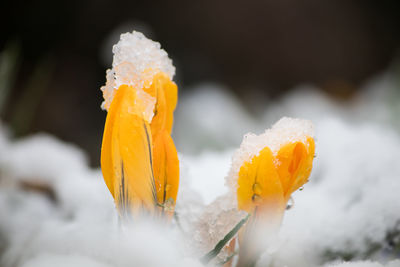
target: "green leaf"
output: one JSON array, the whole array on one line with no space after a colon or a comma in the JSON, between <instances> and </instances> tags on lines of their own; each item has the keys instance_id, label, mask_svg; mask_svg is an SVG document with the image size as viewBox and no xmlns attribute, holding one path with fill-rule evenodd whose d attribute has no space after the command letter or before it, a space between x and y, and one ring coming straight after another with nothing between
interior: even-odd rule
<instances>
[{"instance_id":1,"label":"green leaf","mask_svg":"<svg viewBox=\"0 0 400 267\"><path fill-rule=\"evenodd\" d=\"M217 243L213 250L212 250L202 257L201 257L200 261L204 264L208 263L217 256L224 247L237 233L241 228L248 220L250 216L250 214L249 214L239 222L224 238Z\"/></svg>"}]
</instances>

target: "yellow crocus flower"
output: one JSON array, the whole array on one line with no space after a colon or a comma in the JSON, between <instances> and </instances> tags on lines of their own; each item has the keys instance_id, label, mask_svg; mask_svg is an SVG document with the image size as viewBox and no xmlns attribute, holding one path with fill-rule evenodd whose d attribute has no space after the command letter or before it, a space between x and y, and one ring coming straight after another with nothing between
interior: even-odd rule
<instances>
[{"instance_id":1,"label":"yellow crocus flower","mask_svg":"<svg viewBox=\"0 0 400 267\"><path fill-rule=\"evenodd\" d=\"M260 136L250 136L251 141L245 140L236 155L239 159L245 155L253 155L243 161L238 172L234 169L232 175L237 178L236 183L236 193L238 209L248 212L252 216L245 227L239 233L239 242L240 248L238 266L250 266L254 265L258 257L278 229L291 194L307 182L311 172L315 149L315 144L312 134L312 126L310 122L296 119L282 118L271 130L267 130L265 134ZM240 160L235 162L237 165Z\"/></svg>"},{"instance_id":2,"label":"yellow crocus flower","mask_svg":"<svg viewBox=\"0 0 400 267\"><path fill-rule=\"evenodd\" d=\"M315 149L314 139L311 137L307 137L306 142L298 141L293 142L283 145L274 156L270 148L266 147L260 151L258 156L253 157L250 162L245 162L240 169L238 180L237 198L238 200L238 208L258 216L266 217L276 215L280 218L284 211L292 193L306 183L311 172Z\"/></svg>"},{"instance_id":3,"label":"yellow crocus flower","mask_svg":"<svg viewBox=\"0 0 400 267\"><path fill-rule=\"evenodd\" d=\"M169 217L173 213L179 185L179 162L175 146L170 135L173 123L173 112L177 103L177 86L171 79L174 69L170 60L158 44L149 40L139 33L135 32L121 35L121 39L114 49L115 53L113 69L107 72L107 83L102 89L105 100L103 106L108 109L103 138L101 157L101 165L104 179L115 201L118 210L121 216L129 214L136 215L140 213L158 214L159 210L166 211ZM154 66L149 68L142 69L146 66ZM145 47L146 51L139 51Z\"/></svg>"}]
</instances>

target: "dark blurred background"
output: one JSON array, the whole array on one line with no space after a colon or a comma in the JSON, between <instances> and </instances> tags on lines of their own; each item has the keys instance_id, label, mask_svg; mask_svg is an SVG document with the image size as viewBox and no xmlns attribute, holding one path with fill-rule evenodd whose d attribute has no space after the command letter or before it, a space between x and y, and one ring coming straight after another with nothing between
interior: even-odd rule
<instances>
[{"instance_id":1,"label":"dark blurred background","mask_svg":"<svg viewBox=\"0 0 400 267\"><path fill-rule=\"evenodd\" d=\"M254 98L275 99L297 84L312 83L337 98L349 98L365 80L386 69L397 57L400 41L400 2L395 0L370 1L298 0L251 0L247 1L227 0L213 1L209 0L195 1L180 0L170 1L118 1L94 0L86 1L66 0L54 1L1 1L0 118L8 124L16 137L43 131L51 133L64 140L78 144L89 153L92 165L98 166L101 140L106 113L99 108L103 98L99 89L105 82L105 72L112 62L112 44L116 42L120 33L135 29L143 32L149 37L160 42L172 58L177 69L176 81L181 92L202 81L215 81L226 85L249 106Z\"/></svg>"}]
</instances>

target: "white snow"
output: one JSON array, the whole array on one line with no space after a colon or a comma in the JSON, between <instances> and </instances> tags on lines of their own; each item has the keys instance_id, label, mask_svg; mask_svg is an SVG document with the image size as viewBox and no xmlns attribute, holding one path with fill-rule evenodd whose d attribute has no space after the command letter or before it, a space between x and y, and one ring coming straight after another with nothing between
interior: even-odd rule
<instances>
[{"instance_id":1,"label":"white snow","mask_svg":"<svg viewBox=\"0 0 400 267\"><path fill-rule=\"evenodd\" d=\"M399 267L400 265L400 260L396 260L389 262L386 264L381 264L377 262L367 261L366 261L346 262L329 265L326 267Z\"/></svg>"},{"instance_id":2,"label":"white snow","mask_svg":"<svg viewBox=\"0 0 400 267\"><path fill-rule=\"evenodd\" d=\"M284 117L274 124L271 129L267 129L264 133L260 135L256 135L252 133L249 133L244 136L243 141L237 153L240 154L244 154L248 155L248 160L257 155L264 147L269 147L274 155L277 155L278 151L283 145L288 144L294 142L301 142L306 143L308 137L314 137L314 127L311 121L307 120Z\"/></svg>"},{"instance_id":3,"label":"white snow","mask_svg":"<svg viewBox=\"0 0 400 267\"><path fill-rule=\"evenodd\" d=\"M137 221L133 226L119 227L118 216L115 210L112 197L105 186L100 170L92 170L87 166L84 154L77 148L69 144L65 144L52 137L44 135L38 135L14 142L1 142L0 175L0 266L54 266L54 262L62 261L59 266L175 266L185 254L179 233L173 228L155 222ZM43 191L27 187L27 183L34 185L41 185L47 189ZM2 133L0 130L0 140L6 140Z\"/></svg>"},{"instance_id":4,"label":"white snow","mask_svg":"<svg viewBox=\"0 0 400 267\"><path fill-rule=\"evenodd\" d=\"M172 64L172 60L169 58L167 53L161 47L159 43L146 38L142 33L134 31L130 33L121 34L119 42L113 46L113 52L114 54L112 68L106 71L106 85L100 88L103 92L104 101L102 107L108 110L117 89L123 84L132 86L138 89L150 86L154 76L159 72L163 72L168 75L171 81L175 73L175 68ZM149 107L146 111L146 116L150 122L155 101L152 97L140 90L137 91L141 93L141 97L147 102Z\"/></svg>"},{"instance_id":5,"label":"white snow","mask_svg":"<svg viewBox=\"0 0 400 267\"><path fill-rule=\"evenodd\" d=\"M173 136L179 151L186 154L190 153L193 154L219 149L220 150L235 149L239 146L244 134L250 131L261 131L265 129L264 125L261 126L244 108L239 99L230 93L227 87L212 83L203 83L192 88L188 88L179 95L178 104L175 113Z\"/></svg>"},{"instance_id":6,"label":"white snow","mask_svg":"<svg viewBox=\"0 0 400 267\"><path fill-rule=\"evenodd\" d=\"M224 179L220 178L226 176L226 170L229 169L231 162L231 156L234 151L228 150L223 152L214 151L204 152L198 155L182 155L181 165L187 170L186 175L190 181L190 186L200 192L202 192L202 200L207 206L219 196L228 192L228 188L225 186Z\"/></svg>"},{"instance_id":7,"label":"white snow","mask_svg":"<svg viewBox=\"0 0 400 267\"><path fill-rule=\"evenodd\" d=\"M100 263L93 259L78 255L61 255L45 253L38 255L27 261L21 267L52 267L56 266L63 267L79 266L92 267L111 267L111 265Z\"/></svg>"}]
</instances>

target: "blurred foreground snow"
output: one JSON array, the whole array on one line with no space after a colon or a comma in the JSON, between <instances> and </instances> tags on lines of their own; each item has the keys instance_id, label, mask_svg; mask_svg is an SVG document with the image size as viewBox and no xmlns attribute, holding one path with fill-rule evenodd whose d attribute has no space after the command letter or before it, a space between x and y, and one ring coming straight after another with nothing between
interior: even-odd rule
<instances>
[{"instance_id":1,"label":"blurred foreground snow","mask_svg":"<svg viewBox=\"0 0 400 267\"><path fill-rule=\"evenodd\" d=\"M181 154L181 183L177 203L177 209L182 230L175 223L169 227L156 222L138 222L131 226L120 227L111 196L102 180L101 171L89 168L84 154L77 148L47 135L38 135L17 141L10 141L4 127L0 127L0 266L42 267L53 266L203 266L197 259L215 245L215 241L229 231L231 227L221 227L217 218L229 205L220 200L209 206L217 197L227 192L224 182L229 169L233 150L239 146L241 135L250 130L262 132L283 115L311 119L316 127L317 144L317 156L310 181L303 190L294 194L295 207L286 212L278 243L263 254L258 266L396 267L400 264L400 235L400 164L400 138L393 121L393 109L388 103L392 93L390 79L386 78L372 84L348 105L338 104L309 88L301 88L274 104L269 105L262 119L252 119L231 95L215 86L203 88L180 99L175 135L181 146L188 146L188 152L196 151L205 143L215 143L220 152L208 150L196 155ZM342 263L343 259L354 262ZM225 220L231 216L225 213Z\"/></svg>"}]
</instances>

